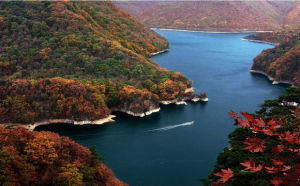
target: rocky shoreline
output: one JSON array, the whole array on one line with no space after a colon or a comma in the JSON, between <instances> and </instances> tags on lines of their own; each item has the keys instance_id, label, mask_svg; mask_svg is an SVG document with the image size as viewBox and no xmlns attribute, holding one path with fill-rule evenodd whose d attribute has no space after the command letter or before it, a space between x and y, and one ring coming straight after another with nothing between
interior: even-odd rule
<instances>
[{"instance_id":1,"label":"rocky shoreline","mask_svg":"<svg viewBox=\"0 0 300 186\"><path fill-rule=\"evenodd\" d=\"M201 97L201 94L200 96L194 93L194 87L189 87L191 88L187 88L184 92L184 93L186 96L180 99L166 100L164 100L160 101L160 104L167 105L176 103L174 104L178 105L187 105L186 101L197 102L201 101L202 102L206 102L208 101L208 97Z\"/></svg>"},{"instance_id":2,"label":"rocky shoreline","mask_svg":"<svg viewBox=\"0 0 300 186\"><path fill-rule=\"evenodd\" d=\"M278 43L274 43L261 40L257 40L253 39L242 38L242 40L248 41L251 42L264 43L276 46L280 44Z\"/></svg>"},{"instance_id":3,"label":"rocky shoreline","mask_svg":"<svg viewBox=\"0 0 300 186\"><path fill-rule=\"evenodd\" d=\"M115 115L109 115L109 116L98 120L90 121L92 120L87 120L77 121L70 119L49 119L41 121L36 122L31 124L9 123L3 123L2 125L6 126L7 127L17 127L17 126L25 128L29 130L34 130L36 127L46 125L52 124L63 123L77 125L102 125L106 123L113 122L114 122ZM186 101L197 102L201 101L205 102L209 101L207 97L203 98L201 98L201 96L195 94L193 89L195 88L191 87L185 90L182 98L178 98L171 100L163 100L159 101L159 104L167 105L171 104L182 105L187 105ZM149 107L151 108L147 111L141 112L136 112L129 110L131 109L119 108L112 108L111 110L114 112L122 112L132 116L139 117L144 117L160 111L160 107L156 103L155 106Z\"/></svg>"},{"instance_id":4,"label":"rocky shoreline","mask_svg":"<svg viewBox=\"0 0 300 186\"><path fill-rule=\"evenodd\" d=\"M50 119L36 122L32 124L28 124L10 123L3 123L2 125L6 126L7 127L16 127L14 126L22 127L29 130L34 130L36 127L44 125L54 124L61 123L77 125L87 125L85 124L94 125L101 125L109 122L113 122L116 120L112 119L116 117L115 115L109 115L108 117L97 120L92 121L90 120L77 121L69 119Z\"/></svg>"},{"instance_id":5,"label":"rocky shoreline","mask_svg":"<svg viewBox=\"0 0 300 186\"><path fill-rule=\"evenodd\" d=\"M155 28L150 28L153 30L165 30L176 31L193 32L211 33L214 33L218 34L220 33L225 34L229 33L227 34L238 33L259 33L272 32L274 31L264 31L246 30L228 31L222 31L210 29L209 30L193 29L187 29L171 28L161 28L157 27Z\"/></svg>"},{"instance_id":6,"label":"rocky shoreline","mask_svg":"<svg viewBox=\"0 0 300 186\"><path fill-rule=\"evenodd\" d=\"M250 70L250 73L260 74L266 76L271 82L272 80L272 84L278 84L282 83L283 84L288 84L293 86L294 85L293 82L285 80L277 80L266 73L261 71L255 70Z\"/></svg>"},{"instance_id":7,"label":"rocky shoreline","mask_svg":"<svg viewBox=\"0 0 300 186\"><path fill-rule=\"evenodd\" d=\"M150 56L153 56L158 55L162 53L168 52L169 50L170 49L166 49L153 53L151 53Z\"/></svg>"},{"instance_id":8,"label":"rocky shoreline","mask_svg":"<svg viewBox=\"0 0 300 186\"><path fill-rule=\"evenodd\" d=\"M157 108L153 109L152 109L143 113L135 113L131 111L123 109L115 109L114 111L118 112L122 112L132 116L139 117L144 117L160 111L160 107Z\"/></svg>"}]
</instances>

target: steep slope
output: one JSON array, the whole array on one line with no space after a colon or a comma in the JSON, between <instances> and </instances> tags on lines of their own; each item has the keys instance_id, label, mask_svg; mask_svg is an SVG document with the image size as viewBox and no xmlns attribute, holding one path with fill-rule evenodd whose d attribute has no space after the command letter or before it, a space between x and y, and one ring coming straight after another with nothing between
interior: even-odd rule
<instances>
[{"instance_id":1,"label":"steep slope","mask_svg":"<svg viewBox=\"0 0 300 186\"><path fill-rule=\"evenodd\" d=\"M138 63L142 63L145 67L149 61L146 57L151 53L165 48L169 45L166 40L142 25L136 22L128 15L119 10L110 3L106 2L85 3L65 2L58 2L54 3L46 2L35 3L23 2L3 2L0 4L1 14L1 55L0 55L2 75L19 77L62 76L86 78L90 79L96 76L110 76L114 73L119 73L116 68L121 65L134 66ZM109 71L105 65L109 65L116 62ZM99 69L106 73L96 73Z\"/></svg>"},{"instance_id":2,"label":"steep slope","mask_svg":"<svg viewBox=\"0 0 300 186\"><path fill-rule=\"evenodd\" d=\"M300 23L300 3L298 0L296 3L289 12L288 12L286 17L285 20L284 24L289 25L291 25L293 27L298 27L299 29Z\"/></svg>"},{"instance_id":3,"label":"steep slope","mask_svg":"<svg viewBox=\"0 0 300 186\"><path fill-rule=\"evenodd\" d=\"M138 1L113 1L114 4L118 7L126 12L131 13L129 14L135 17L142 13L145 10L153 5L157 3L158 2L152 1L142 1L144 2Z\"/></svg>"},{"instance_id":4,"label":"steep slope","mask_svg":"<svg viewBox=\"0 0 300 186\"><path fill-rule=\"evenodd\" d=\"M296 86L300 86L300 32L296 31L292 34L289 32L279 32L284 35L279 38L289 38L282 41L279 45L272 49L265 50L255 58L253 64L251 68L251 72L257 73L261 73L269 76L269 79L279 82L284 82L296 85ZM266 38L272 38L271 36ZM279 33L276 34L279 35ZM267 37L262 37L265 38Z\"/></svg>"},{"instance_id":5,"label":"steep slope","mask_svg":"<svg viewBox=\"0 0 300 186\"><path fill-rule=\"evenodd\" d=\"M46 119L68 119L77 121L88 120L97 120L109 116L110 110L129 111L141 116L152 110L158 110L159 101L186 98L185 90L191 86L191 82L180 73L170 72L165 69L160 68L158 64L151 61L149 57L151 53L168 48L168 42L161 36L134 20L131 16L117 8L110 2L75 2L64 1L60 2L0 2L0 74L1 82L0 123L30 123ZM75 94L71 91L81 91Z\"/></svg>"},{"instance_id":6,"label":"steep slope","mask_svg":"<svg viewBox=\"0 0 300 186\"><path fill-rule=\"evenodd\" d=\"M111 170L106 167L101 161L98 155L92 147L91 150L78 144L66 137L61 137L57 134L49 132L35 132L26 130L22 128L10 129L5 129L0 125L0 185L59 185L63 186L78 185L84 186L87 185L106 185L123 186L128 185L115 178Z\"/></svg>"},{"instance_id":7,"label":"steep slope","mask_svg":"<svg viewBox=\"0 0 300 186\"><path fill-rule=\"evenodd\" d=\"M145 9L143 2L136 2L128 3L118 2L117 5L124 10L130 13L143 23L151 27L164 28L172 28L198 30L219 31L232 31L255 30L272 30L277 29L287 24L295 27L299 26L297 16L296 17L298 11L293 9L296 2L278 1L272 2L274 1L187 1L183 2L179 1L171 2L152 2L152 5L148 4L149 8ZM289 19L284 18L290 13Z\"/></svg>"}]
</instances>

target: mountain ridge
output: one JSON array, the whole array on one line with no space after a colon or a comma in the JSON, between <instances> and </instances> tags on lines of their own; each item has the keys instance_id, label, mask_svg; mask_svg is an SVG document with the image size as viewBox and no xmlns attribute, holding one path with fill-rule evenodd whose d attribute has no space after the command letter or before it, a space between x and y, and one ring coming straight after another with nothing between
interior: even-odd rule
<instances>
[{"instance_id":1,"label":"mountain ridge","mask_svg":"<svg viewBox=\"0 0 300 186\"><path fill-rule=\"evenodd\" d=\"M299 2L263 1L219 1L215 2L201 1L183 2L179 1L171 2L157 2L147 3L148 7L147 8L143 2L113 2L118 6L125 11L132 14L137 19L149 27L162 28L170 28L207 31L235 31L252 30L250 31L274 30L286 27L298 27L300 24L300 13L297 8L300 4Z\"/></svg>"}]
</instances>

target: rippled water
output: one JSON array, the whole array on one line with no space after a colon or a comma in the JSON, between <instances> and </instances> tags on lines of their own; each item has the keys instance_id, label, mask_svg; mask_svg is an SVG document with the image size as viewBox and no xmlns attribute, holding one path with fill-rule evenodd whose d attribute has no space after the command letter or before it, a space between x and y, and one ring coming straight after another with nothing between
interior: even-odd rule
<instances>
[{"instance_id":1,"label":"rippled water","mask_svg":"<svg viewBox=\"0 0 300 186\"><path fill-rule=\"evenodd\" d=\"M240 40L247 34L213 34L207 33L157 30L170 41L170 51L152 58L163 67L171 70L178 71L194 81L194 86L198 93L205 91L210 100L207 104L195 103L190 103L186 106L178 105L163 106L161 111L145 118L137 118L128 116L124 114L118 114L116 122L102 126L85 126L53 125L41 128L38 130L52 130L69 137L81 144L87 146L95 145L100 153L105 159L105 163L112 169L117 177L131 185L179 185L201 185L199 178L206 177L212 169L218 154L228 143L227 135L234 129L233 123L228 117L227 112L231 110L253 112L266 99L273 99L285 91L285 85L272 85L265 77L258 75L253 75L249 73L253 58L263 50L272 46L267 44L250 42Z\"/></svg>"}]
</instances>

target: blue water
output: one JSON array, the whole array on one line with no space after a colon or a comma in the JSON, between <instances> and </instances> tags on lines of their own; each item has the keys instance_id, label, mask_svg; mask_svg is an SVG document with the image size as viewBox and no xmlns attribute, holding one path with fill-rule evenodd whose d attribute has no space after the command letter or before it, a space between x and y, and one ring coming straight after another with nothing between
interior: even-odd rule
<instances>
[{"instance_id":1,"label":"blue water","mask_svg":"<svg viewBox=\"0 0 300 186\"><path fill-rule=\"evenodd\" d=\"M68 136L77 142L88 147L94 145L105 159L104 161L114 172L117 177L133 186L142 185L152 186L157 185L175 186L190 185L201 185L199 179L207 176L212 169L218 155L228 144L227 136L234 129L233 122L227 114L230 110L254 112L265 99L272 99L284 92L286 87L282 85L272 85L265 77L258 75L253 75L249 73L253 58L264 49L274 47L268 44L249 42L241 40L246 34L214 34L194 32L170 31L157 30L157 32L166 37L170 43L170 51L166 53L153 57L153 61L158 62L161 66L170 70L179 71L193 81L197 94L205 90L210 100L207 104L195 103L190 103L186 106L163 106L161 111L145 118L135 118L123 114L119 114L116 122L102 126L92 127L87 126L77 127L67 125L61 126L50 126L42 129L55 131L63 135Z\"/></svg>"}]
</instances>

